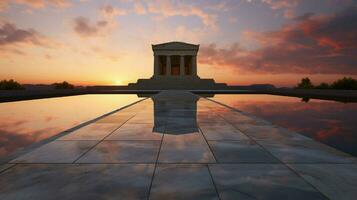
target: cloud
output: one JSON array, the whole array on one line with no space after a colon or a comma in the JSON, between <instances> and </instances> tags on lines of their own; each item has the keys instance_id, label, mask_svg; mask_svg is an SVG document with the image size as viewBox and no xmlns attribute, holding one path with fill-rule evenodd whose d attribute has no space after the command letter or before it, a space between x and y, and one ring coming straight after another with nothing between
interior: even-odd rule
<instances>
[{"instance_id":1,"label":"cloud","mask_svg":"<svg viewBox=\"0 0 357 200\"><path fill-rule=\"evenodd\" d=\"M79 36L84 38L89 37L97 36L104 33L107 28L109 27L109 23L111 22L104 20L100 20L95 23L91 23L90 20L84 17L81 16L74 19L73 29Z\"/></svg>"},{"instance_id":2,"label":"cloud","mask_svg":"<svg viewBox=\"0 0 357 200\"><path fill-rule=\"evenodd\" d=\"M23 29L19 28L14 24L9 22L0 22L0 57L6 58L10 55L18 55L23 56L27 54L26 51L31 48L36 47L52 49L56 48L61 47L61 43L49 38L44 35L33 29Z\"/></svg>"},{"instance_id":3,"label":"cloud","mask_svg":"<svg viewBox=\"0 0 357 200\"><path fill-rule=\"evenodd\" d=\"M107 5L103 7L102 6L101 11L104 17L112 17L120 15L126 15L128 13L127 10L122 9L118 8L116 8L110 5Z\"/></svg>"},{"instance_id":4,"label":"cloud","mask_svg":"<svg viewBox=\"0 0 357 200\"><path fill-rule=\"evenodd\" d=\"M204 64L215 65L221 65L229 67L235 70L244 71L252 73L262 73L277 74L281 73L322 74L357 74L357 36L357 7L352 7L328 16L316 16L302 17L297 21L295 20L293 24L287 25L276 31L259 33L253 32L249 32L247 35L256 40L260 46L256 49L252 50L247 50L243 48L237 43L233 44L229 47L225 48L219 48L214 44L202 45L200 52L200 62Z\"/></svg>"},{"instance_id":5,"label":"cloud","mask_svg":"<svg viewBox=\"0 0 357 200\"><path fill-rule=\"evenodd\" d=\"M134 3L134 12L139 15L142 15L147 13L147 8L140 2L138 1Z\"/></svg>"},{"instance_id":6,"label":"cloud","mask_svg":"<svg viewBox=\"0 0 357 200\"><path fill-rule=\"evenodd\" d=\"M50 6L62 8L72 5L71 0L1 0L0 3L0 11L3 10L4 10L11 4L16 4L25 5L29 7L38 9L39 8L45 8L46 6Z\"/></svg>"},{"instance_id":7,"label":"cloud","mask_svg":"<svg viewBox=\"0 0 357 200\"><path fill-rule=\"evenodd\" d=\"M134 12L141 15L146 13L155 14L163 18L175 16L185 16L183 17L191 16L195 16L201 19L202 23L206 26L210 28L217 29L217 17L215 14L209 13L201 8L201 6L196 6L192 4L189 4L179 1L153 0L142 2L135 2L134 7ZM218 4L218 6L222 6L222 4ZM212 5L209 6L212 7Z\"/></svg>"},{"instance_id":8,"label":"cloud","mask_svg":"<svg viewBox=\"0 0 357 200\"><path fill-rule=\"evenodd\" d=\"M1 25L0 32L0 46L2 46L20 43L30 43L36 45L43 46L47 46L46 42L47 38L43 36L39 33L33 29L27 29L29 30L21 29L17 28L15 24L9 23L5 23Z\"/></svg>"},{"instance_id":9,"label":"cloud","mask_svg":"<svg viewBox=\"0 0 357 200\"><path fill-rule=\"evenodd\" d=\"M252 3L256 3L256 2L265 4L271 8L273 10L283 10L283 16L287 18L291 19L295 17L295 8L299 5L300 1L301 0L246 0L247 2Z\"/></svg>"},{"instance_id":10,"label":"cloud","mask_svg":"<svg viewBox=\"0 0 357 200\"><path fill-rule=\"evenodd\" d=\"M273 9L274 9L291 8L296 7L298 4L300 0L261 0L261 2L265 3L271 7Z\"/></svg>"}]
</instances>

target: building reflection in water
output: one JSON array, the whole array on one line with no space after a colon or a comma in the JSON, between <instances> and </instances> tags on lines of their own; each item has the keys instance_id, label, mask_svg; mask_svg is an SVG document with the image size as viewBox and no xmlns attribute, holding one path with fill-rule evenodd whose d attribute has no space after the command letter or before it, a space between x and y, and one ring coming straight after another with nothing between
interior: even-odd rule
<instances>
[{"instance_id":1,"label":"building reflection in water","mask_svg":"<svg viewBox=\"0 0 357 200\"><path fill-rule=\"evenodd\" d=\"M200 97L192 94L188 92L179 96L175 95L169 95L170 92L166 92L151 96L151 99L153 102L154 123L153 132L156 132L176 135L183 134L194 133L199 131L197 123L197 102L199 101ZM215 95L200 95L203 96L213 97ZM145 95L139 95L141 97Z\"/></svg>"}]
</instances>

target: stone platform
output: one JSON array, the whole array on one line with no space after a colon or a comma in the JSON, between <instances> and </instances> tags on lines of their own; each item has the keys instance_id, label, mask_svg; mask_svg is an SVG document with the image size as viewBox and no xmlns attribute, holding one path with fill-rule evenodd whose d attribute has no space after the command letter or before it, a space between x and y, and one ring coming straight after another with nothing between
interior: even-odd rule
<instances>
[{"instance_id":1,"label":"stone platform","mask_svg":"<svg viewBox=\"0 0 357 200\"><path fill-rule=\"evenodd\" d=\"M192 76L183 77L177 76L178 77L173 76L169 77L156 78L144 79L138 79L136 83L129 83L127 89L140 90L194 90L202 89L207 90L221 90L228 89L227 84L223 83L217 83L212 79L202 79L197 76L192 77Z\"/></svg>"},{"instance_id":2,"label":"stone platform","mask_svg":"<svg viewBox=\"0 0 357 200\"><path fill-rule=\"evenodd\" d=\"M357 163L356 158L296 133L274 125L266 121L235 110L229 107L184 91L166 91L99 119L81 128L76 129L14 159L0 167L0 199L116 199L305 199L355 199L357 195Z\"/></svg>"}]
</instances>

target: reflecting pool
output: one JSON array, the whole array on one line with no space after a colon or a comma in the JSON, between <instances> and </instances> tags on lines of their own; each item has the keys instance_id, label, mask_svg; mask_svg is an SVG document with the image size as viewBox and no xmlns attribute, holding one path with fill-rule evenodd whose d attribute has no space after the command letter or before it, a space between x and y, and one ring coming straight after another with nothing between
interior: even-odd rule
<instances>
[{"instance_id":1,"label":"reflecting pool","mask_svg":"<svg viewBox=\"0 0 357 200\"><path fill-rule=\"evenodd\" d=\"M105 95L85 95L65 97L23 101L4 103L0 103L0 158L10 154L19 149L52 136L86 121L93 119L99 116L139 100L138 95L112 95L107 94Z\"/></svg>"},{"instance_id":2,"label":"reflecting pool","mask_svg":"<svg viewBox=\"0 0 357 200\"><path fill-rule=\"evenodd\" d=\"M333 101L310 99L308 100L294 97L290 97L270 95L215 95L212 99L221 102L237 109L254 115L291 130L299 132L307 136L333 147L356 156L357 156L357 103L344 103Z\"/></svg>"}]
</instances>

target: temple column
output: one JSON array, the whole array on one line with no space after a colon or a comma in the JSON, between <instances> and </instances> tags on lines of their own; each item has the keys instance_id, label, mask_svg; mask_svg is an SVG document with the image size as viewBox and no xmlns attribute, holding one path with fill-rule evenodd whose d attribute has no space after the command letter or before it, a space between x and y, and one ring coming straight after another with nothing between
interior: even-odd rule
<instances>
[{"instance_id":1,"label":"temple column","mask_svg":"<svg viewBox=\"0 0 357 200\"><path fill-rule=\"evenodd\" d=\"M180 57L180 76L184 76L185 74L185 62L184 57L182 54Z\"/></svg>"},{"instance_id":2,"label":"temple column","mask_svg":"<svg viewBox=\"0 0 357 200\"><path fill-rule=\"evenodd\" d=\"M193 76L197 76L197 56L195 55L193 55L191 61L192 59L192 64L191 65L192 69L191 74Z\"/></svg>"},{"instance_id":3,"label":"temple column","mask_svg":"<svg viewBox=\"0 0 357 200\"><path fill-rule=\"evenodd\" d=\"M160 72L158 71L160 70L159 67L159 56L158 55L154 55L154 77L158 76Z\"/></svg>"},{"instance_id":4,"label":"temple column","mask_svg":"<svg viewBox=\"0 0 357 200\"><path fill-rule=\"evenodd\" d=\"M168 56L166 58L166 76L171 76L171 58L172 57Z\"/></svg>"}]
</instances>

